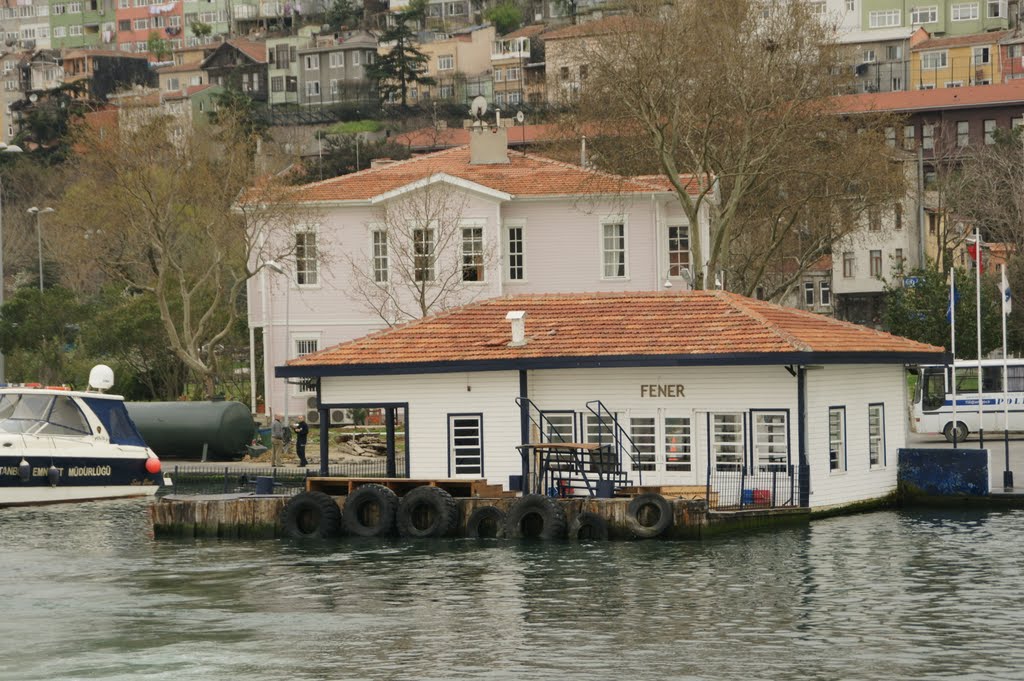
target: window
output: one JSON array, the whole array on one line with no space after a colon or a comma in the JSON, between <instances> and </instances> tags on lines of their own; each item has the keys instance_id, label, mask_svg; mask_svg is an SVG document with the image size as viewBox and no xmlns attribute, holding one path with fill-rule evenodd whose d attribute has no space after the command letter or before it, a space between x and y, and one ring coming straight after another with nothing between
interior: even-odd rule
<instances>
[{"instance_id":1,"label":"window","mask_svg":"<svg viewBox=\"0 0 1024 681\"><path fill-rule=\"evenodd\" d=\"M353 51L352 54L352 66L359 66L361 61L361 56L359 51Z\"/></svg>"},{"instance_id":2,"label":"window","mask_svg":"<svg viewBox=\"0 0 1024 681\"><path fill-rule=\"evenodd\" d=\"M389 277L388 249L387 234L384 230L374 230L372 233L372 247L373 269L374 281L378 283L388 282Z\"/></svg>"},{"instance_id":3,"label":"window","mask_svg":"<svg viewBox=\"0 0 1024 681\"><path fill-rule=\"evenodd\" d=\"M462 227L462 281L479 282L484 281L483 242L483 227Z\"/></svg>"},{"instance_id":4,"label":"window","mask_svg":"<svg viewBox=\"0 0 1024 681\"><path fill-rule=\"evenodd\" d=\"M166 86L167 91L175 91L180 89L179 78L169 78L167 81L167 88Z\"/></svg>"},{"instance_id":5,"label":"window","mask_svg":"<svg viewBox=\"0 0 1024 681\"><path fill-rule=\"evenodd\" d=\"M465 3L459 2L449 2L447 5L447 15L452 16L460 16L466 14L466 8Z\"/></svg>"},{"instance_id":6,"label":"window","mask_svg":"<svg viewBox=\"0 0 1024 681\"><path fill-rule=\"evenodd\" d=\"M135 51L140 53L148 51L148 46L147 42L143 41L135 41ZM75 28L74 26L70 28Z\"/></svg>"},{"instance_id":7,"label":"window","mask_svg":"<svg viewBox=\"0 0 1024 681\"><path fill-rule=\"evenodd\" d=\"M886 47L886 58L890 61L894 61L901 60L903 55L903 50L902 46L898 45L890 45Z\"/></svg>"},{"instance_id":8,"label":"window","mask_svg":"<svg viewBox=\"0 0 1024 681\"><path fill-rule=\"evenodd\" d=\"M975 20L979 18L979 6L977 2L971 3L960 3L952 4L950 8L951 16L952 21L960 21Z\"/></svg>"},{"instance_id":9,"label":"window","mask_svg":"<svg viewBox=\"0 0 1024 681\"><path fill-rule=\"evenodd\" d=\"M891 79L891 91L903 91L902 77L900 76L893 76Z\"/></svg>"},{"instance_id":10,"label":"window","mask_svg":"<svg viewBox=\"0 0 1024 681\"><path fill-rule=\"evenodd\" d=\"M824 307L831 307L831 299L830 282L826 280L822 280L819 284L820 305Z\"/></svg>"},{"instance_id":11,"label":"window","mask_svg":"<svg viewBox=\"0 0 1024 681\"><path fill-rule=\"evenodd\" d=\"M329 90L332 97L336 97L339 93L339 81L336 79L331 79L329 82Z\"/></svg>"},{"instance_id":12,"label":"window","mask_svg":"<svg viewBox=\"0 0 1024 681\"><path fill-rule=\"evenodd\" d=\"M934 148L934 136L935 124L922 124L922 148L926 150L930 150Z\"/></svg>"},{"instance_id":13,"label":"window","mask_svg":"<svg viewBox=\"0 0 1024 681\"><path fill-rule=\"evenodd\" d=\"M68 36L81 36L83 27L81 24L76 24L68 27ZM141 43L145 46L147 43Z\"/></svg>"},{"instance_id":14,"label":"window","mask_svg":"<svg viewBox=\"0 0 1024 681\"><path fill-rule=\"evenodd\" d=\"M921 55L921 67L924 69L931 69L946 68L948 60L948 52L945 50L923 52Z\"/></svg>"},{"instance_id":15,"label":"window","mask_svg":"<svg viewBox=\"0 0 1024 681\"><path fill-rule=\"evenodd\" d=\"M508 93L508 103L512 105L517 105L521 103L522 99L520 92L517 91Z\"/></svg>"},{"instance_id":16,"label":"window","mask_svg":"<svg viewBox=\"0 0 1024 681\"><path fill-rule=\"evenodd\" d=\"M508 276L508 280L523 280L525 277L524 264L524 256L523 225L508 225L507 230Z\"/></svg>"},{"instance_id":17,"label":"window","mask_svg":"<svg viewBox=\"0 0 1024 681\"><path fill-rule=\"evenodd\" d=\"M855 0L846 0L845 5L847 13L848 12L854 12L855 10Z\"/></svg>"},{"instance_id":18,"label":"window","mask_svg":"<svg viewBox=\"0 0 1024 681\"><path fill-rule=\"evenodd\" d=\"M915 140L916 133L914 125L905 125L903 132L903 148L906 150L914 150L916 147L916 138Z\"/></svg>"},{"instance_id":19,"label":"window","mask_svg":"<svg viewBox=\"0 0 1024 681\"><path fill-rule=\"evenodd\" d=\"M280 46L276 51L274 63L275 68L280 69L289 69L289 49L285 46Z\"/></svg>"},{"instance_id":20,"label":"window","mask_svg":"<svg viewBox=\"0 0 1024 681\"><path fill-rule=\"evenodd\" d=\"M447 85L441 85L439 89L439 97L442 99L449 99L454 97L454 85L449 84Z\"/></svg>"},{"instance_id":21,"label":"window","mask_svg":"<svg viewBox=\"0 0 1024 681\"><path fill-rule=\"evenodd\" d=\"M271 92L284 92L284 78L281 76L275 76L271 78Z\"/></svg>"},{"instance_id":22,"label":"window","mask_svg":"<svg viewBox=\"0 0 1024 681\"><path fill-rule=\"evenodd\" d=\"M903 207L901 203L895 203L893 209L893 214L894 230L902 230L903 226Z\"/></svg>"},{"instance_id":23,"label":"window","mask_svg":"<svg viewBox=\"0 0 1024 681\"><path fill-rule=\"evenodd\" d=\"M843 274L844 278L853 278L855 271L855 254L852 252L843 252Z\"/></svg>"},{"instance_id":24,"label":"window","mask_svg":"<svg viewBox=\"0 0 1024 681\"><path fill-rule=\"evenodd\" d=\"M297 285L318 285L318 264L316 234L313 230L296 233L295 272Z\"/></svg>"},{"instance_id":25,"label":"window","mask_svg":"<svg viewBox=\"0 0 1024 681\"><path fill-rule=\"evenodd\" d=\"M1019 127L1024 126L1024 116L1019 117L1015 117L1011 119L1011 128L1015 130Z\"/></svg>"},{"instance_id":26,"label":"window","mask_svg":"<svg viewBox=\"0 0 1024 681\"><path fill-rule=\"evenodd\" d=\"M161 28L165 27L166 21L164 17L157 16L152 18L152 24L151 24L153 28Z\"/></svg>"},{"instance_id":27,"label":"window","mask_svg":"<svg viewBox=\"0 0 1024 681\"><path fill-rule=\"evenodd\" d=\"M991 145L995 143L996 121L993 119L987 119L983 121L984 139L984 143L987 145Z\"/></svg>"},{"instance_id":28,"label":"window","mask_svg":"<svg viewBox=\"0 0 1024 681\"><path fill-rule=\"evenodd\" d=\"M903 271L903 266L905 261L902 248L898 248L894 250L894 266L898 273Z\"/></svg>"},{"instance_id":29,"label":"window","mask_svg":"<svg viewBox=\"0 0 1024 681\"><path fill-rule=\"evenodd\" d=\"M789 454L788 449L787 416L785 412L775 412L769 413L753 412L754 423L753 446L755 463L759 472L786 472L788 465Z\"/></svg>"},{"instance_id":30,"label":"window","mask_svg":"<svg viewBox=\"0 0 1024 681\"><path fill-rule=\"evenodd\" d=\"M878 206L873 206L868 209L868 225L869 231L881 231L881 210Z\"/></svg>"},{"instance_id":31,"label":"window","mask_svg":"<svg viewBox=\"0 0 1024 681\"><path fill-rule=\"evenodd\" d=\"M61 15L66 14L67 8L65 4L56 4L52 6L52 15Z\"/></svg>"},{"instance_id":32,"label":"window","mask_svg":"<svg viewBox=\"0 0 1024 681\"><path fill-rule=\"evenodd\" d=\"M502 82L504 79L504 70L501 68L495 68L493 74L493 80L496 82Z\"/></svg>"},{"instance_id":33,"label":"window","mask_svg":"<svg viewBox=\"0 0 1024 681\"><path fill-rule=\"evenodd\" d=\"M449 469L451 474L456 476L463 475L478 477L483 476L482 415L476 414L470 414L464 415L448 414L449 432Z\"/></svg>"},{"instance_id":34,"label":"window","mask_svg":"<svg viewBox=\"0 0 1024 681\"><path fill-rule=\"evenodd\" d=\"M450 70L454 69L454 59L453 55L439 55L438 58L438 71Z\"/></svg>"},{"instance_id":35,"label":"window","mask_svg":"<svg viewBox=\"0 0 1024 681\"><path fill-rule=\"evenodd\" d=\"M305 69L308 70L314 70L319 69L319 54L308 54L310 55L305 55L304 59Z\"/></svg>"},{"instance_id":36,"label":"window","mask_svg":"<svg viewBox=\"0 0 1024 681\"><path fill-rule=\"evenodd\" d=\"M518 81L520 77L520 69L517 67L511 67L507 69L506 78L507 81ZM582 67L581 68L581 79L582 77Z\"/></svg>"},{"instance_id":37,"label":"window","mask_svg":"<svg viewBox=\"0 0 1024 681\"><path fill-rule=\"evenodd\" d=\"M742 471L744 450L743 445L743 422L741 414L714 414L712 421L711 445L712 459L715 471L738 472Z\"/></svg>"},{"instance_id":38,"label":"window","mask_svg":"<svg viewBox=\"0 0 1024 681\"><path fill-rule=\"evenodd\" d=\"M958 121L956 124L956 147L965 147L969 145L969 139L970 125L969 121Z\"/></svg>"},{"instance_id":39,"label":"window","mask_svg":"<svg viewBox=\"0 0 1024 681\"><path fill-rule=\"evenodd\" d=\"M938 21L938 6L929 6L927 7L915 7L911 9L910 16L911 25L917 25L929 23L934 23Z\"/></svg>"},{"instance_id":40,"label":"window","mask_svg":"<svg viewBox=\"0 0 1024 681\"><path fill-rule=\"evenodd\" d=\"M333 52L329 54L329 68L343 68L345 64L344 63L344 52Z\"/></svg>"},{"instance_id":41,"label":"window","mask_svg":"<svg viewBox=\"0 0 1024 681\"><path fill-rule=\"evenodd\" d=\"M307 97L314 97L320 95L320 85L319 81L306 81L305 86L305 93Z\"/></svg>"},{"instance_id":42,"label":"window","mask_svg":"<svg viewBox=\"0 0 1024 681\"><path fill-rule=\"evenodd\" d=\"M1004 18L1008 17L1007 4L1006 0L988 0L987 9L989 18Z\"/></svg>"},{"instance_id":43,"label":"window","mask_svg":"<svg viewBox=\"0 0 1024 681\"><path fill-rule=\"evenodd\" d=\"M626 274L626 254L625 225L622 221L602 223L602 252L603 278L624 278Z\"/></svg>"},{"instance_id":44,"label":"window","mask_svg":"<svg viewBox=\"0 0 1024 681\"><path fill-rule=\"evenodd\" d=\"M871 468L884 467L886 462L884 440L884 404L870 404L868 410L869 464Z\"/></svg>"},{"instance_id":45,"label":"window","mask_svg":"<svg viewBox=\"0 0 1024 681\"><path fill-rule=\"evenodd\" d=\"M885 130L885 138L887 146L895 149L896 143L896 133L895 128L891 127L887 127Z\"/></svg>"},{"instance_id":46,"label":"window","mask_svg":"<svg viewBox=\"0 0 1024 681\"><path fill-rule=\"evenodd\" d=\"M692 470L692 435L690 417L681 417L665 416L664 421L664 432L665 470L687 472Z\"/></svg>"},{"instance_id":47,"label":"window","mask_svg":"<svg viewBox=\"0 0 1024 681\"><path fill-rule=\"evenodd\" d=\"M495 103L499 108L505 105L506 101L506 92L500 92L495 95L494 99Z\"/></svg>"},{"instance_id":48,"label":"window","mask_svg":"<svg viewBox=\"0 0 1024 681\"><path fill-rule=\"evenodd\" d=\"M875 51L872 49L868 49L863 52L862 59L862 63L874 63L876 60Z\"/></svg>"},{"instance_id":49,"label":"window","mask_svg":"<svg viewBox=\"0 0 1024 681\"><path fill-rule=\"evenodd\" d=\"M870 277L882 277L882 254L881 250L870 250Z\"/></svg>"},{"instance_id":50,"label":"window","mask_svg":"<svg viewBox=\"0 0 1024 681\"><path fill-rule=\"evenodd\" d=\"M986 65L990 64L990 46L984 46L982 47L975 47L973 50L974 65Z\"/></svg>"},{"instance_id":51,"label":"window","mask_svg":"<svg viewBox=\"0 0 1024 681\"><path fill-rule=\"evenodd\" d=\"M652 417L630 417L630 436L633 441L636 452L632 470L640 470L651 471L655 470L655 465L657 434L656 419Z\"/></svg>"},{"instance_id":52,"label":"window","mask_svg":"<svg viewBox=\"0 0 1024 681\"><path fill-rule=\"evenodd\" d=\"M415 229L413 233L414 247L414 279L418 282L434 280L434 229Z\"/></svg>"},{"instance_id":53,"label":"window","mask_svg":"<svg viewBox=\"0 0 1024 681\"><path fill-rule=\"evenodd\" d=\"M846 418L845 407L829 407L829 464L830 472L841 472L846 470Z\"/></svg>"},{"instance_id":54,"label":"window","mask_svg":"<svg viewBox=\"0 0 1024 681\"><path fill-rule=\"evenodd\" d=\"M127 31L131 30L131 20L118 20L118 31Z\"/></svg>"},{"instance_id":55,"label":"window","mask_svg":"<svg viewBox=\"0 0 1024 681\"><path fill-rule=\"evenodd\" d=\"M133 30L139 31L140 30L145 30L149 28L149 21L145 18L140 19L135 19L133 22Z\"/></svg>"},{"instance_id":56,"label":"window","mask_svg":"<svg viewBox=\"0 0 1024 681\"><path fill-rule=\"evenodd\" d=\"M318 351L319 338L294 338L294 347L295 357L313 353ZM311 378L309 379L301 379L297 386L296 392L302 393L315 392L316 388L316 379Z\"/></svg>"},{"instance_id":57,"label":"window","mask_svg":"<svg viewBox=\"0 0 1024 681\"><path fill-rule=\"evenodd\" d=\"M815 303L815 287L813 282L804 282L804 302L807 307L813 307Z\"/></svg>"},{"instance_id":58,"label":"window","mask_svg":"<svg viewBox=\"0 0 1024 681\"><path fill-rule=\"evenodd\" d=\"M901 25L901 10L897 9L883 10L871 11L869 14L869 28L878 28L897 27Z\"/></svg>"},{"instance_id":59,"label":"window","mask_svg":"<svg viewBox=\"0 0 1024 681\"><path fill-rule=\"evenodd\" d=\"M375 53L372 51L367 51L365 55L365 65L371 65L375 63Z\"/></svg>"},{"instance_id":60,"label":"window","mask_svg":"<svg viewBox=\"0 0 1024 681\"><path fill-rule=\"evenodd\" d=\"M684 271L689 271L690 263L689 240L689 230L687 225L668 226L668 261L669 269L668 276L673 277L684 277Z\"/></svg>"}]
</instances>

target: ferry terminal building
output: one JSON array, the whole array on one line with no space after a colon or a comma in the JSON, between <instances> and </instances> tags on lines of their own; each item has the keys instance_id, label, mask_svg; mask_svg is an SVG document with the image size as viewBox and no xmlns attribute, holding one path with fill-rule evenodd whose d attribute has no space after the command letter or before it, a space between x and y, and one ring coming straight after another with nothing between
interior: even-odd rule
<instances>
[{"instance_id":1,"label":"ferry terminal building","mask_svg":"<svg viewBox=\"0 0 1024 681\"><path fill-rule=\"evenodd\" d=\"M480 478L514 488L526 471L517 445L539 441L610 442L631 484L649 486L706 486L724 508L754 501L822 510L884 497L897 487L897 450L904 446L908 429L905 365L949 361L944 349L840 321L722 291L685 291L535 295L488 299L305 355L275 369L278 377L316 379L321 428L321 468L325 473L330 409L368 407L385 408L392 433L397 412L405 416L406 474L414 478Z\"/></svg>"}]
</instances>

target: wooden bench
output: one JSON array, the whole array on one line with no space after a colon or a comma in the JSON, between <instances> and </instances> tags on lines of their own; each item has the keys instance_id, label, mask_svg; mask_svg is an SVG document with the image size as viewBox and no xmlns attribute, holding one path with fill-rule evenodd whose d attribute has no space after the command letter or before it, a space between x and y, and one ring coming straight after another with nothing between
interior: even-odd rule
<instances>
[{"instance_id":1,"label":"wooden bench","mask_svg":"<svg viewBox=\"0 0 1024 681\"><path fill-rule=\"evenodd\" d=\"M717 506L719 493L712 489L709 497L706 485L646 485L642 486L632 486L616 489L616 496L635 496L647 493L657 493L668 499L708 500L709 506L713 508Z\"/></svg>"}]
</instances>

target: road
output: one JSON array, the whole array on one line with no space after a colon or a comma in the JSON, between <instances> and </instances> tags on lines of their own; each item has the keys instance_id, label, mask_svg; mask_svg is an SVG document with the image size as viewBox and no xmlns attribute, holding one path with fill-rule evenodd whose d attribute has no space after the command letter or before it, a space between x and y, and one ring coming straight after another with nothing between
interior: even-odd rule
<instances>
[{"instance_id":1,"label":"road","mask_svg":"<svg viewBox=\"0 0 1024 681\"><path fill-rule=\"evenodd\" d=\"M1002 431L992 432L985 432L985 446L990 452L990 481L992 492L1003 492L1003 473L1006 461L1006 448ZM1014 489L1005 491L1016 493L1024 493L1024 435L1011 433L1009 441L1009 459L1010 469L1014 475ZM952 444L947 442L942 435L922 435L910 432L908 435L907 446L918 448L952 448ZM970 434L965 443L959 443L958 446L969 448L977 448L979 444L978 434Z\"/></svg>"}]
</instances>

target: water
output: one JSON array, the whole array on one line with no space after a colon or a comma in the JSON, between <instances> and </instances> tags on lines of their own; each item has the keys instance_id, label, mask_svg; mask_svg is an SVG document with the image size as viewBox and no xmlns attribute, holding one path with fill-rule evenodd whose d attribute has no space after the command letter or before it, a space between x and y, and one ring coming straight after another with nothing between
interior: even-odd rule
<instances>
[{"instance_id":1,"label":"water","mask_svg":"<svg viewBox=\"0 0 1024 681\"><path fill-rule=\"evenodd\" d=\"M154 541L149 534L143 501L0 510L0 679L513 679L1024 679L1024 597L1021 592L1024 512L990 513L923 512L881 513L820 521L810 527L703 542L627 542L546 545L460 540L421 543L344 541L314 548L281 541Z\"/></svg>"}]
</instances>

